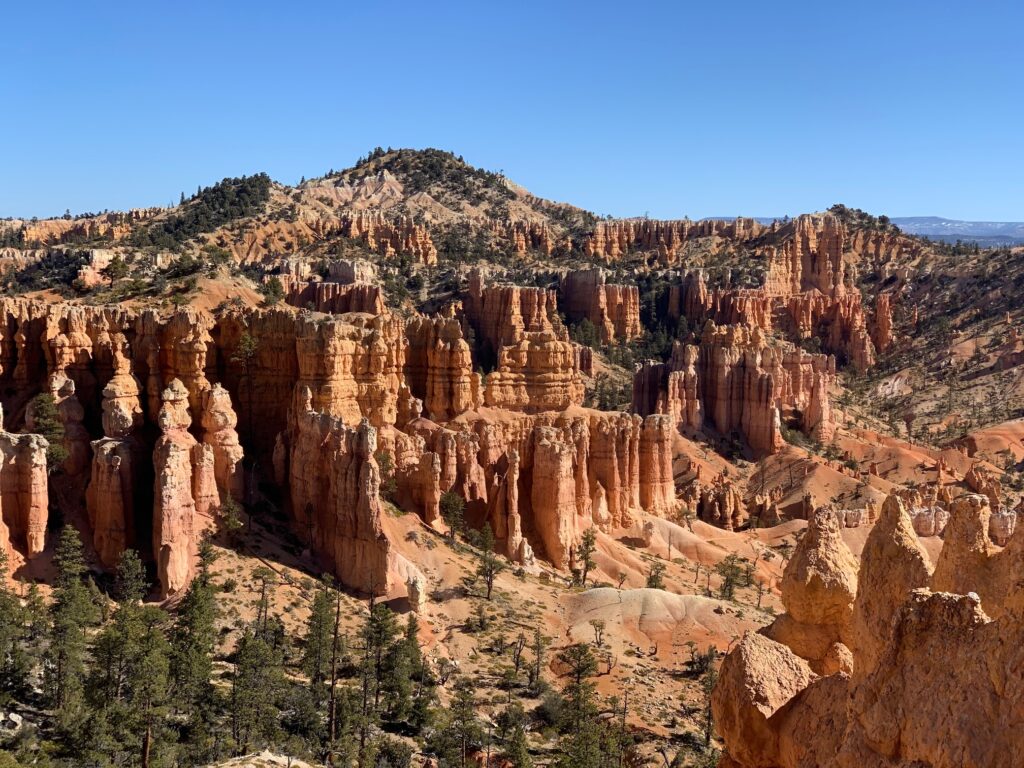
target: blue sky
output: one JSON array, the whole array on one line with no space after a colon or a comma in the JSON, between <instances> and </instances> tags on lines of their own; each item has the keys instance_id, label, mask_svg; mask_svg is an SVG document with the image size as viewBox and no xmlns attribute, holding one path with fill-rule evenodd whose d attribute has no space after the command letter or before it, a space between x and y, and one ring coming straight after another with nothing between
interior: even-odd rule
<instances>
[{"instance_id":1,"label":"blue sky","mask_svg":"<svg viewBox=\"0 0 1024 768\"><path fill-rule=\"evenodd\" d=\"M1024 221L1024 7L1018 2L627 2L430 3L426 2L138 2L10 3L4 9L0 73L0 216L45 215L168 203L222 177L264 171L288 183L346 166L376 145L449 148L476 165L502 171L537 194L620 216L782 215L822 209L838 201L878 213Z\"/></svg>"}]
</instances>

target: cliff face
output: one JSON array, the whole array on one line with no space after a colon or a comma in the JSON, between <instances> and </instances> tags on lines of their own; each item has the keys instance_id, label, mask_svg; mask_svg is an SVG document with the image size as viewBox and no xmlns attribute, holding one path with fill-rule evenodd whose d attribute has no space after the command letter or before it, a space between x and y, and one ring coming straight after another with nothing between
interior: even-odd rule
<instances>
[{"instance_id":1,"label":"cliff face","mask_svg":"<svg viewBox=\"0 0 1024 768\"><path fill-rule=\"evenodd\" d=\"M847 292L843 285L834 286L827 294L815 287L805 291L772 293L768 288L750 289L708 288L704 274L699 271L686 274L679 286L674 286L670 291L667 311L670 319L685 317L692 326L701 327L708 319L718 324L741 324L758 328L768 334L778 333L795 341L818 339L823 349L862 372L874 365L877 352L885 351L891 346L893 338L893 308L890 293L879 294L873 313L866 312L859 292Z\"/></svg>"},{"instance_id":2,"label":"cliff face","mask_svg":"<svg viewBox=\"0 0 1024 768\"><path fill-rule=\"evenodd\" d=\"M379 491L380 471L374 455L377 449L377 430L364 418L355 429L347 427L335 417L312 409L312 394L307 388L301 392L288 429L281 435L275 463L281 481L287 480L296 531L313 551L322 557L344 585L374 594L386 595L390 586L389 558L390 544L382 528Z\"/></svg>"},{"instance_id":3,"label":"cliff face","mask_svg":"<svg viewBox=\"0 0 1024 768\"><path fill-rule=\"evenodd\" d=\"M629 219L598 223L593 232L583 241L583 250L589 255L612 261L619 259L635 251L653 252L661 265L668 266L677 262L681 248L690 240L716 236L732 239L747 239L760 235L766 228L753 220L740 218L734 221L712 220L693 222L686 220L661 221L645 219Z\"/></svg>"},{"instance_id":4,"label":"cliff face","mask_svg":"<svg viewBox=\"0 0 1024 768\"><path fill-rule=\"evenodd\" d=\"M933 578L927 556L917 541L909 516L897 496L889 497L864 547L858 576L827 526L808 533L786 570L782 591L787 610L766 633L785 643L750 634L726 657L712 700L713 712L727 746L729 764L753 768L835 764L843 768L868 765L909 766L999 765L1016 763L1024 755L1019 676L1014 671L1024 660L1020 644L1004 642L1022 632L1024 596L1018 583L1006 575L1019 565L1021 541L1016 535L999 555L987 552L985 497L969 497L956 507L957 531L951 533ZM848 653L836 653L808 664L802 656L821 635L825 638L845 635ZM785 634L778 627L791 613L794 621ZM989 569L994 557L1006 558L997 571ZM931 591L953 587L957 592Z\"/></svg>"},{"instance_id":5,"label":"cliff face","mask_svg":"<svg viewBox=\"0 0 1024 768\"><path fill-rule=\"evenodd\" d=\"M482 400L480 376L473 371L473 362L470 347L464 338L460 322L454 318L418 318L411 319L404 328L408 344L404 369L405 382L414 397L422 400L425 416L437 421L445 421L466 411L479 408Z\"/></svg>"},{"instance_id":6,"label":"cliff face","mask_svg":"<svg viewBox=\"0 0 1024 768\"><path fill-rule=\"evenodd\" d=\"M664 516L674 511L676 500L672 466L675 421L664 414L641 416L583 410L585 357L553 313L553 292L529 292L530 298L504 288L481 294L480 306L501 308L491 324L499 341L498 367L482 382L464 333L470 318L455 315L404 320L387 313L323 316L286 309L158 312L0 301L0 379L20 407L30 397L33 381L50 381L68 437L68 473L80 474L91 542L101 565L112 569L127 547L155 560L162 595L179 595L195 573L199 536L218 527L222 499L248 500L241 463L247 451L267 467L273 462L294 527L346 586L382 593L409 575L388 540L379 497L378 449L389 454L402 503L434 522L442 493L453 489L465 498L471 525L491 523L505 551L522 563L538 554L565 568L585 527L630 527L642 512ZM4 544L34 556L45 546L46 498L45 446L37 436L9 436L10 456L0 475L4 495Z\"/></svg>"},{"instance_id":7,"label":"cliff face","mask_svg":"<svg viewBox=\"0 0 1024 768\"><path fill-rule=\"evenodd\" d=\"M607 285L604 271L600 269L570 271L561 279L559 291L561 305L570 321L579 321L586 318L599 332L602 343L607 344L626 341L639 337L643 331L640 320L639 288L634 285Z\"/></svg>"},{"instance_id":8,"label":"cliff face","mask_svg":"<svg viewBox=\"0 0 1024 768\"><path fill-rule=\"evenodd\" d=\"M531 412L563 409L569 406L583 404L584 388L576 345L549 332L525 332L518 341L500 348L497 369L487 376L484 401L490 407Z\"/></svg>"},{"instance_id":9,"label":"cliff face","mask_svg":"<svg viewBox=\"0 0 1024 768\"><path fill-rule=\"evenodd\" d=\"M379 425L395 423L405 355L405 335L402 322L390 316L299 317L285 310L235 310L216 316L188 308L170 313L56 305L8 299L0 301L0 377L18 407L33 393L33 382L52 381L69 451L67 474L81 473L92 544L102 565L112 569L126 547L136 548L155 559L162 593L169 596L182 592L193 574L198 539L204 530L216 526L221 498L243 499L242 441L268 454L277 434L287 428L289 407L301 391L309 390L318 409L355 424L364 417ZM47 483L44 441L36 435L9 435L0 482L3 495L4 545L34 558L45 546ZM139 540L152 530L151 543Z\"/></svg>"},{"instance_id":10,"label":"cliff face","mask_svg":"<svg viewBox=\"0 0 1024 768\"><path fill-rule=\"evenodd\" d=\"M489 521L503 550L519 562L529 561L535 551L559 567L566 567L581 532L592 524L607 529L632 526L640 511L666 516L675 509L675 492L672 471L672 429L670 420L657 415L642 419L635 415L571 408L566 411L525 414L470 413L443 427L423 420L408 427L422 447L399 455L396 463L401 491L424 505L421 512L428 521L434 514L432 506L444 491L454 489L467 500L467 514L474 525Z\"/></svg>"},{"instance_id":11,"label":"cliff face","mask_svg":"<svg viewBox=\"0 0 1024 768\"><path fill-rule=\"evenodd\" d=\"M6 534L0 543L9 554L16 547L30 560L43 552L48 518L48 495L46 454L48 442L38 435L17 435L0 430L0 512L0 533Z\"/></svg>"},{"instance_id":12,"label":"cliff face","mask_svg":"<svg viewBox=\"0 0 1024 768\"><path fill-rule=\"evenodd\" d=\"M277 276L285 291L285 299L289 305L324 313L339 314L355 312L377 315L384 311L384 301L380 286L364 283L345 283L325 281L304 281L288 275Z\"/></svg>"},{"instance_id":13,"label":"cliff face","mask_svg":"<svg viewBox=\"0 0 1024 768\"><path fill-rule=\"evenodd\" d=\"M478 269L470 273L468 291L465 303L465 315L476 332L477 340L489 354L498 354L502 346L515 343L527 332L555 333L554 323L558 322L557 296L555 291L543 289L510 285L485 285L483 276ZM563 328L558 336L567 337Z\"/></svg>"},{"instance_id":14,"label":"cliff face","mask_svg":"<svg viewBox=\"0 0 1024 768\"><path fill-rule=\"evenodd\" d=\"M784 418L808 434L823 440L830 439L834 426L828 401L828 387L834 377L835 363L832 357L808 353L792 345L771 346L760 328L741 325L717 327L712 321L705 328L699 345L677 346L669 363L644 365L634 374L633 407L640 414L663 413L670 415L682 432L694 433L705 427L724 435L735 433L741 436L757 456L774 453L782 447L781 422Z\"/></svg>"},{"instance_id":15,"label":"cliff face","mask_svg":"<svg viewBox=\"0 0 1024 768\"><path fill-rule=\"evenodd\" d=\"M188 393L184 385L175 378L163 392L159 423L162 434L155 444L153 459L155 478L153 518L153 546L161 592L164 597L180 594L188 585L195 574L198 539L202 531L209 527L210 509L209 489L215 485L214 468L204 449L188 431L191 421L188 405Z\"/></svg>"}]
</instances>

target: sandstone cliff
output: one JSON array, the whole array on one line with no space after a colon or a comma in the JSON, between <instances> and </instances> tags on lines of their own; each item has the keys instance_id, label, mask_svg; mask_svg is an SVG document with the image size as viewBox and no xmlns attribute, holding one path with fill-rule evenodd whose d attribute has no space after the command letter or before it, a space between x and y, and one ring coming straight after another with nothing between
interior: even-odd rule
<instances>
[{"instance_id":1,"label":"sandstone cliff","mask_svg":"<svg viewBox=\"0 0 1024 768\"><path fill-rule=\"evenodd\" d=\"M683 433L694 434L706 427L724 436L735 433L742 437L757 457L773 453L782 447L781 423L783 419L810 435L824 441L830 440L834 429L829 402L828 388L835 374L833 357L808 353L788 343L773 345L759 328L742 325L718 326L710 321L705 328L699 345L677 345L669 362L664 364L646 364L634 376L633 407L639 414L664 413L671 415Z\"/></svg>"},{"instance_id":2,"label":"sandstone cliff","mask_svg":"<svg viewBox=\"0 0 1024 768\"><path fill-rule=\"evenodd\" d=\"M792 768L815 765L913 767L993 766L1018 763L1024 753L1019 702L1024 694L1015 670L1024 660L1019 643L1004 642L1022 632L1024 594L1015 579L1003 579L1000 597L989 598L998 615L992 619L974 589L991 587L985 523L987 503L984 497L972 497L955 506L956 528L933 580L930 564L913 531L910 518L898 497L890 496L865 545L858 579L823 577L820 585L835 584L835 589L814 590L812 618L829 622L849 616L849 586L857 586L849 632L849 667L819 666L820 676L787 645L750 633L726 658L711 703L728 751L727 764L752 768ZM783 591L788 610L808 601L807 558L793 559L784 576ZM817 534L817 542L801 548L825 564L827 552L841 551ZM790 645L804 643L809 635L805 630L785 639ZM850 574L850 568L829 566L819 573ZM965 594L929 591L929 587L970 590ZM1015 536L1007 550L1013 558L1021 547ZM1003 563L1002 574L1014 569L1019 561Z\"/></svg>"}]
</instances>

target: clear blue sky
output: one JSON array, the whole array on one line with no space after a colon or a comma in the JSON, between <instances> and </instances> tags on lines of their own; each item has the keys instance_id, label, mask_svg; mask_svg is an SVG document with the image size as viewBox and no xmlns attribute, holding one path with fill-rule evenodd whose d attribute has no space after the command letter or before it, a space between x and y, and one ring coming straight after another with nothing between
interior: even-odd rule
<instances>
[{"instance_id":1,"label":"clear blue sky","mask_svg":"<svg viewBox=\"0 0 1024 768\"><path fill-rule=\"evenodd\" d=\"M1019 2L641 2L219 2L134 2L8 3L4 10L0 81L0 216L41 215L167 203L223 177L262 171L289 183L347 165L376 145L451 149L475 164L505 173L537 194L615 215L681 216L794 214L842 202L878 213L1024 221L1024 9Z\"/></svg>"}]
</instances>

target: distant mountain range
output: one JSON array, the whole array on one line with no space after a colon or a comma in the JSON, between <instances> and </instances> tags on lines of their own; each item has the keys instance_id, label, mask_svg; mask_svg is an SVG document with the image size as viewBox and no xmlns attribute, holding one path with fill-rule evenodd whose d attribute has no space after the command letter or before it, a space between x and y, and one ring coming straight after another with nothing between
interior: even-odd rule
<instances>
[{"instance_id":1,"label":"distant mountain range","mask_svg":"<svg viewBox=\"0 0 1024 768\"><path fill-rule=\"evenodd\" d=\"M918 217L891 217L891 222L899 227L905 233L951 243L959 240L965 242L975 242L984 247L994 247L1024 244L1024 222L997 222L956 220L933 216L922 216ZM768 224L781 217L750 217L761 223ZM731 219L736 217L706 217L710 219Z\"/></svg>"},{"instance_id":2,"label":"distant mountain range","mask_svg":"<svg viewBox=\"0 0 1024 768\"><path fill-rule=\"evenodd\" d=\"M976 242L980 245L991 246L1018 244L1024 243L1024 222L978 222L946 219L941 217L926 216L924 217L894 217L890 220L907 234L926 236L932 239L953 242L957 240Z\"/></svg>"}]
</instances>

